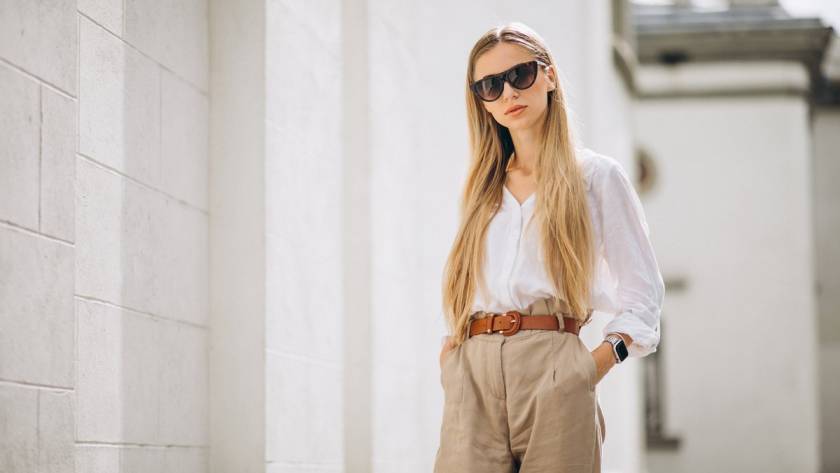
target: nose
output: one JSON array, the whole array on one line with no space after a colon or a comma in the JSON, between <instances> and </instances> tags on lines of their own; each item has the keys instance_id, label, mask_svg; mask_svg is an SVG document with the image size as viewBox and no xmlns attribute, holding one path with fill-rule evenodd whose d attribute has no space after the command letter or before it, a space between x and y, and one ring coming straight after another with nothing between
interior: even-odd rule
<instances>
[{"instance_id":1,"label":"nose","mask_svg":"<svg viewBox=\"0 0 840 473\"><path fill-rule=\"evenodd\" d=\"M502 94L503 98L508 99L512 97L519 92L507 81L503 81L503 92Z\"/></svg>"}]
</instances>

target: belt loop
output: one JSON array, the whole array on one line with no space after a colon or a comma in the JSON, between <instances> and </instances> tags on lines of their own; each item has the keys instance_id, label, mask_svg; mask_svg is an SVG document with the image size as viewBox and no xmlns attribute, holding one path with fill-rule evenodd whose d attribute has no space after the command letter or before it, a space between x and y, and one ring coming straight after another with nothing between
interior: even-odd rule
<instances>
[{"instance_id":1,"label":"belt loop","mask_svg":"<svg viewBox=\"0 0 840 473\"><path fill-rule=\"evenodd\" d=\"M485 333L490 334L493 332L493 323L496 316L496 314L492 312L489 318L489 324Z\"/></svg>"}]
</instances>

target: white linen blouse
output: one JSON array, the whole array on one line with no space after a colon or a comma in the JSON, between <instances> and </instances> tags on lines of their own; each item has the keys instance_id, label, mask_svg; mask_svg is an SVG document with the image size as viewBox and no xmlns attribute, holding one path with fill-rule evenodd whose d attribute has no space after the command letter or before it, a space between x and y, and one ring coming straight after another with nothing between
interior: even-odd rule
<instances>
[{"instance_id":1,"label":"white linen blouse","mask_svg":"<svg viewBox=\"0 0 840 473\"><path fill-rule=\"evenodd\" d=\"M649 237L649 230L640 200L630 180L618 161L587 148L579 148L577 154L586 180L588 204L598 257L589 308L615 315L603 328L603 336L615 331L632 336L633 342L628 348L629 356L642 357L655 351L660 339L660 317L664 296L664 284ZM532 220L536 198L533 192L521 205L505 186L501 206L491 222L487 234L484 269L489 295L477 290L471 314L480 311L498 313L525 308L540 298L557 296L542 263L543 257L536 220Z\"/></svg>"}]
</instances>

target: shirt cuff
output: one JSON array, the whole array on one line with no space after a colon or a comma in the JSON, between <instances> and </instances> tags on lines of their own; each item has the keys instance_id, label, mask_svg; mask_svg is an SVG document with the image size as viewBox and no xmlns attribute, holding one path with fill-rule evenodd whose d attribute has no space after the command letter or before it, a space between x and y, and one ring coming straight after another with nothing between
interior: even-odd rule
<instances>
[{"instance_id":1,"label":"shirt cuff","mask_svg":"<svg viewBox=\"0 0 840 473\"><path fill-rule=\"evenodd\" d=\"M660 339L659 323L657 322L655 329L653 329L642 321L629 312L625 312L615 317L604 327L603 332L604 337L610 333L623 333L629 335L634 341L627 347L629 356L639 358L646 356L651 353L656 352Z\"/></svg>"}]
</instances>

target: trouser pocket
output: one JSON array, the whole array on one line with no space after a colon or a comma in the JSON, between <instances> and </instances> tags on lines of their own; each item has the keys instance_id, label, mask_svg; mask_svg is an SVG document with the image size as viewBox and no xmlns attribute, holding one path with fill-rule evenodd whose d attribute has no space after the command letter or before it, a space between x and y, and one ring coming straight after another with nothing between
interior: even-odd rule
<instances>
[{"instance_id":1,"label":"trouser pocket","mask_svg":"<svg viewBox=\"0 0 840 473\"><path fill-rule=\"evenodd\" d=\"M464 347L461 345L445 353L442 363L440 373L440 380L444 393L444 398L445 404L459 401L462 393L462 375L460 374L459 363Z\"/></svg>"},{"instance_id":2,"label":"trouser pocket","mask_svg":"<svg viewBox=\"0 0 840 473\"><path fill-rule=\"evenodd\" d=\"M554 365L553 386L562 391L571 391L577 389L595 390L595 381L597 377L597 366L591 353L583 342L576 335L566 332L558 332L554 338Z\"/></svg>"}]
</instances>

